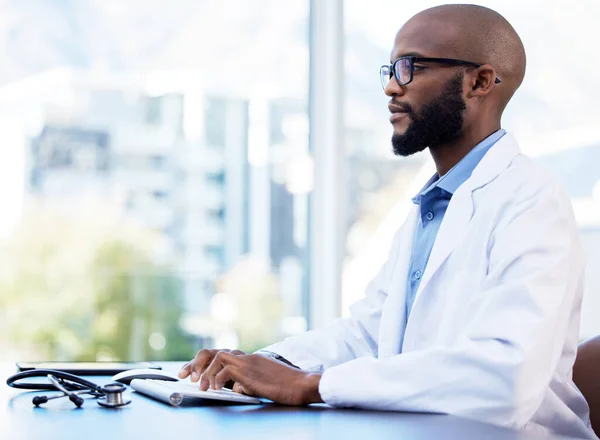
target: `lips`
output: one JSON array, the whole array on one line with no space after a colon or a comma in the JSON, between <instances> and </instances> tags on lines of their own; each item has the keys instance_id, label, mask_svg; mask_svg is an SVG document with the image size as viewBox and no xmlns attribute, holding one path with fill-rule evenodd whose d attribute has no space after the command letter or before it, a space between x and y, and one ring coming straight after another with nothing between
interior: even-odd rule
<instances>
[{"instance_id":1,"label":"lips","mask_svg":"<svg viewBox=\"0 0 600 440\"><path fill-rule=\"evenodd\" d=\"M408 109L403 108L402 106L396 105L390 103L388 106L389 111L391 112L390 121L392 123L398 121L408 115L409 113Z\"/></svg>"},{"instance_id":2,"label":"lips","mask_svg":"<svg viewBox=\"0 0 600 440\"><path fill-rule=\"evenodd\" d=\"M409 114L408 112L403 110L396 107L392 108L391 106L390 108L390 112L391 112L390 118L389 118L391 123L397 122Z\"/></svg>"}]
</instances>

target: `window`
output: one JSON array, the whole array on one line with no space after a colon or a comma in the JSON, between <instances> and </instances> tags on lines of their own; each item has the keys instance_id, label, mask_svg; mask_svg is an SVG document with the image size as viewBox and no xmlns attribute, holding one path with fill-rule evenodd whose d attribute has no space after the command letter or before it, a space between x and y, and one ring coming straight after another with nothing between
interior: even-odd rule
<instances>
[{"instance_id":1,"label":"window","mask_svg":"<svg viewBox=\"0 0 600 440\"><path fill-rule=\"evenodd\" d=\"M162 97L146 97L146 111L145 118L146 124L151 125L159 125L162 121Z\"/></svg>"},{"instance_id":2,"label":"window","mask_svg":"<svg viewBox=\"0 0 600 440\"><path fill-rule=\"evenodd\" d=\"M0 165L3 212L0 226L0 358L30 360L188 360L201 347L224 346L252 351L305 328L306 241L277 242L283 233L307 229L307 211L294 209L294 195L281 189L280 157L308 147L307 123L297 126L291 136L271 138L269 134L292 117L306 119L308 92L308 1L232 0L225 8L220 1L173 0L168 7L161 0L135 1L126 8L113 8L110 4L83 0L75 10L60 2L47 6L49 20L30 27L19 21L28 6L13 1L7 12L16 18L0 34L16 35L11 66L0 73L0 122L6 154ZM50 39L57 27L65 31ZM78 26L63 26L76 19Z\"/></svg>"},{"instance_id":3,"label":"window","mask_svg":"<svg viewBox=\"0 0 600 440\"><path fill-rule=\"evenodd\" d=\"M224 147L226 142L227 120L227 100L225 99L213 98L206 101L207 104L205 112L205 136L207 145L217 147Z\"/></svg>"}]
</instances>

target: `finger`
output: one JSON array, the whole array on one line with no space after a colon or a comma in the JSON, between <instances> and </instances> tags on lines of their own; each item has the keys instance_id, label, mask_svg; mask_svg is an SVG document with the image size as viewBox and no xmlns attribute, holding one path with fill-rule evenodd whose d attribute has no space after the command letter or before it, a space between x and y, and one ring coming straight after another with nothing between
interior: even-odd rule
<instances>
[{"instance_id":1,"label":"finger","mask_svg":"<svg viewBox=\"0 0 600 440\"><path fill-rule=\"evenodd\" d=\"M196 368L196 364L198 359L202 354L204 350L199 350L191 361L186 364L182 369L180 377L184 378L191 375L190 380L194 380L193 374L194 374Z\"/></svg>"},{"instance_id":2,"label":"finger","mask_svg":"<svg viewBox=\"0 0 600 440\"><path fill-rule=\"evenodd\" d=\"M194 359L191 363L191 382L197 382L201 376L216 354L217 350L204 349L199 351Z\"/></svg>"},{"instance_id":3,"label":"finger","mask_svg":"<svg viewBox=\"0 0 600 440\"><path fill-rule=\"evenodd\" d=\"M213 385L213 389L217 390L222 389L224 384L230 379L231 379L231 370L232 370L230 366L224 366L214 377Z\"/></svg>"},{"instance_id":4,"label":"finger","mask_svg":"<svg viewBox=\"0 0 600 440\"><path fill-rule=\"evenodd\" d=\"M205 372L201 377L200 381L199 388L201 391L206 391L209 389L210 385L206 371Z\"/></svg>"},{"instance_id":5,"label":"finger","mask_svg":"<svg viewBox=\"0 0 600 440\"><path fill-rule=\"evenodd\" d=\"M200 379L200 378L213 360L217 354L223 352L228 353L231 351L228 349L220 349L218 350L214 349L210 350L206 349L204 355L198 362L196 368L197 376L194 382Z\"/></svg>"},{"instance_id":6,"label":"finger","mask_svg":"<svg viewBox=\"0 0 600 440\"><path fill-rule=\"evenodd\" d=\"M241 394L245 394L244 391L243 387L239 382L235 382L232 388L233 391Z\"/></svg>"},{"instance_id":7,"label":"finger","mask_svg":"<svg viewBox=\"0 0 600 440\"><path fill-rule=\"evenodd\" d=\"M218 358L216 356L215 358L211 364L210 371L206 370L208 371L204 374L206 375L209 382L209 384L210 388L214 390L218 388L216 388L215 379L217 374L221 371L224 366L224 365L220 363L220 359L216 359Z\"/></svg>"},{"instance_id":8,"label":"finger","mask_svg":"<svg viewBox=\"0 0 600 440\"><path fill-rule=\"evenodd\" d=\"M231 364L237 364L239 358L232 354L224 351L219 351L213 359L211 363L208 367L204 372L202 376L203 386L206 386L206 382L207 380L209 385L211 389L216 389L216 383L215 378L218 373L225 367Z\"/></svg>"},{"instance_id":9,"label":"finger","mask_svg":"<svg viewBox=\"0 0 600 440\"><path fill-rule=\"evenodd\" d=\"M221 353L217 353L213 358L208 367L204 370L202 375L200 379L200 390L205 391L213 387L213 380L215 375L220 371L222 367L220 363L220 360L222 356Z\"/></svg>"},{"instance_id":10,"label":"finger","mask_svg":"<svg viewBox=\"0 0 600 440\"><path fill-rule=\"evenodd\" d=\"M247 354L246 353L240 350L234 350L230 351L230 353L237 356L243 355Z\"/></svg>"},{"instance_id":11,"label":"finger","mask_svg":"<svg viewBox=\"0 0 600 440\"><path fill-rule=\"evenodd\" d=\"M178 373L178 377L182 379L184 379L190 375L190 366L191 362L188 362L183 365Z\"/></svg>"},{"instance_id":12,"label":"finger","mask_svg":"<svg viewBox=\"0 0 600 440\"><path fill-rule=\"evenodd\" d=\"M251 396L255 396L255 393L251 392L249 388L243 386L241 383L237 382L236 382L233 387L232 386L233 391L237 392L237 393Z\"/></svg>"}]
</instances>

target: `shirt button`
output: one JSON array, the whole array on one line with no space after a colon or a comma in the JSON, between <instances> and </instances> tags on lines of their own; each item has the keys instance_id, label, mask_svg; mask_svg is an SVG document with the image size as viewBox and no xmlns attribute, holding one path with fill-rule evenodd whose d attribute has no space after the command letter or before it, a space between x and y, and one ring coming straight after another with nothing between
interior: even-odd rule
<instances>
[{"instance_id":1,"label":"shirt button","mask_svg":"<svg viewBox=\"0 0 600 440\"><path fill-rule=\"evenodd\" d=\"M414 277L416 280L420 280L422 275L422 272L420 270L416 270L418 271L414 272Z\"/></svg>"},{"instance_id":2,"label":"shirt button","mask_svg":"<svg viewBox=\"0 0 600 440\"><path fill-rule=\"evenodd\" d=\"M428 213L427 211L425 218L426 216L426 219L430 221L434 218L434 214L430 211Z\"/></svg>"}]
</instances>

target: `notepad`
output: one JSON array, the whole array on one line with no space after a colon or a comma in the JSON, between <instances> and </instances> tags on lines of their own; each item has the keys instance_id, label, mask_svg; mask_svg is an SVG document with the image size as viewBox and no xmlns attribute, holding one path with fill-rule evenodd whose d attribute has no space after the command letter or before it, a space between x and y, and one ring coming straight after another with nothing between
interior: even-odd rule
<instances>
[{"instance_id":1,"label":"notepad","mask_svg":"<svg viewBox=\"0 0 600 440\"><path fill-rule=\"evenodd\" d=\"M263 402L258 398L238 393L228 389L201 391L198 383L193 383L186 381L169 381L145 379L133 379L130 385L135 391L160 401L176 406L180 405L185 402L202 404L203 400L230 402L250 404L262 404Z\"/></svg>"}]
</instances>

